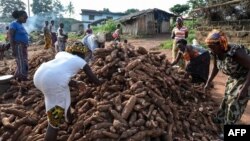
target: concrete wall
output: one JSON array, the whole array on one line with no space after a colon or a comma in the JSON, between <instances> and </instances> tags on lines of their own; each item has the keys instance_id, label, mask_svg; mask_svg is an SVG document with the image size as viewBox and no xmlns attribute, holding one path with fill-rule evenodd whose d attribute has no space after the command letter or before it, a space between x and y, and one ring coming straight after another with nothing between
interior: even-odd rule
<instances>
[{"instance_id":1,"label":"concrete wall","mask_svg":"<svg viewBox=\"0 0 250 141\"><path fill-rule=\"evenodd\" d=\"M72 24L71 27L71 31L76 32L83 31L84 30L83 25L82 23L74 23L76 24Z\"/></svg>"},{"instance_id":2,"label":"concrete wall","mask_svg":"<svg viewBox=\"0 0 250 141\"><path fill-rule=\"evenodd\" d=\"M242 44L249 48L250 48L250 20L241 20L239 21L226 21L214 22L210 22L206 25L201 26L197 27L196 36L196 37L200 42L204 43L204 41L209 32L213 30L211 29L221 29L227 36L230 43L237 43Z\"/></svg>"},{"instance_id":3,"label":"concrete wall","mask_svg":"<svg viewBox=\"0 0 250 141\"><path fill-rule=\"evenodd\" d=\"M121 16L120 15L106 14L97 14L99 15L94 15L94 20L89 20L89 15L82 15L81 19L82 19L84 25L84 29L86 29L88 24L92 23L93 22L98 20L107 18L108 17L112 17L112 19L115 19L113 20L120 18Z\"/></svg>"}]
</instances>

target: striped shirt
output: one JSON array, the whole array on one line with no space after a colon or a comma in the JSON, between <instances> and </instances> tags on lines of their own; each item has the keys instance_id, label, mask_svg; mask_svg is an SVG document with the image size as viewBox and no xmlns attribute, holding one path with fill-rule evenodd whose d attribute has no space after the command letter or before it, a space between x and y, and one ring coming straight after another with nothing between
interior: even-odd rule
<instances>
[{"instance_id":1,"label":"striped shirt","mask_svg":"<svg viewBox=\"0 0 250 141\"><path fill-rule=\"evenodd\" d=\"M175 34L175 40L177 41L181 39L185 39L185 35L188 30L187 28L183 26L183 28L182 26L179 30L177 27L174 28L172 32Z\"/></svg>"}]
</instances>

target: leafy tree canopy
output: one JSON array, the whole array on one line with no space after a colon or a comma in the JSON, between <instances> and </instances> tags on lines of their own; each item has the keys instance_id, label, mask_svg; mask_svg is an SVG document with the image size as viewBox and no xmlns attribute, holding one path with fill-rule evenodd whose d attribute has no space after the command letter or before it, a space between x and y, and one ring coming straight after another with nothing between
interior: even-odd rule
<instances>
[{"instance_id":1,"label":"leafy tree canopy","mask_svg":"<svg viewBox=\"0 0 250 141\"><path fill-rule=\"evenodd\" d=\"M140 11L138 9L130 8L132 9L128 9L124 12L127 14L129 14L134 13Z\"/></svg>"},{"instance_id":2,"label":"leafy tree canopy","mask_svg":"<svg viewBox=\"0 0 250 141\"><path fill-rule=\"evenodd\" d=\"M59 0L53 0L53 10L52 8L53 13L56 13L54 14L59 15L60 13L65 11L65 8L64 7Z\"/></svg>"},{"instance_id":3,"label":"leafy tree canopy","mask_svg":"<svg viewBox=\"0 0 250 141\"><path fill-rule=\"evenodd\" d=\"M204 7L207 3L206 0L189 0L187 3L190 5L191 9L195 9L200 7Z\"/></svg>"},{"instance_id":4,"label":"leafy tree canopy","mask_svg":"<svg viewBox=\"0 0 250 141\"><path fill-rule=\"evenodd\" d=\"M60 14L59 13L64 11L64 7L63 6L59 0L33 0L33 4L31 5L32 9L32 12L35 14L39 14L48 13L50 12L56 15Z\"/></svg>"},{"instance_id":5,"label":"leafy tree canopy","mask_svg":"<svg viewBox=\"0 0 250 141\"><path fill-rule=\"evenodd\" d=\"M23 1L19 0L0 0L0 11L1 15L0 16L3 18L10 18L13 11L16 10L25 10L25 3Z\"/></svg>"},{"instance_id":6,"label":"leafy tree canopy","mask_svg":"<svg viewBox=\"0 0 250 141\"><path fill-rule=\"evenodd\" d=\"M184 5L177 4L175 5L174 6L170 8L170 11L177 15L182 15L188 12L189 8L190 8L188 4L182 4Z\"/></svg>"},{"instance_id":7,"label":"leafy tree canopy","mask_svg":"<svg viewBox=\"0 0 250 141\"><path fill-rule=\"evenodd\" d=\"M40 14L44 13L51 12L53 8L52 4L52 0L33 0L33 4L31 5L32 9L32 12L35 14Z\"/></svg>"}]
</instances>

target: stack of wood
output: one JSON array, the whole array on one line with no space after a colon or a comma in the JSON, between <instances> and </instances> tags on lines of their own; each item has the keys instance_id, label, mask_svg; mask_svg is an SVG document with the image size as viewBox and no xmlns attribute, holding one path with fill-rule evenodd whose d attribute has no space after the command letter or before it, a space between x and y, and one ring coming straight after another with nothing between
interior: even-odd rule
<instances>
[{"instance_id":1,"label":"stack of wood","mask_svg":"<svg viewBox=\"0 0 250 141\"><path fill-rule=\"evenodd\" d=\"M166 59L166 55L153 54L141 47L137 49L132 49L128 46L122 48L98 49L95 53L95 59L91 65L92 70L98 77L106 80L102 85L96 86L90 83L83 71L77 74L73 79L86 83L86 91L80 91L75 87L71 87L71 99L72 97L71 110L73 113L74 119L72 124L65 123L61 125L58 137L58 141L115 141L119 140L124 141L158 141L162 140L167 141L178 140L183 141L200 140L204 141L216 139L219 128L213 123L211 117L216 104L210 97L201 92L202 87L191 85L190 80L184 79L184 74L171 67ZM0 102L1 111L0 112L0 136L2 141L9 140L30 141L43 140L48 122L46 116L43 96L41 92L35 88L31 80L23 87L27 87L29 91L25 95L18 91L18 84L13 81L13 85L5 94L1 95ZM41 63L51 59L52 55L46 55L42 53L30 61L30 73L32 77L37 68Z\"/></svg>"}]
</instances>

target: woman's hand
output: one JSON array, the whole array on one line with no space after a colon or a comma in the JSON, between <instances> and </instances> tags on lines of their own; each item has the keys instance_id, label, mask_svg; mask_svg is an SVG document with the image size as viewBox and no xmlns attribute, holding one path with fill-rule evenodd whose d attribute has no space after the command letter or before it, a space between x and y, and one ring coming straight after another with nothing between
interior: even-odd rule
<instances>
[{"instance_id":1,"label":"woman's hand","mask_svg":"<svg viewBox=\"0 0 250 141\"><path fill-rule=\"evenodd\" d=\"M82 92L86 90L86 86L84 82L78 81L78 85L77 83L79 91L83 91Z\"/></svg>"}]
</instances>

